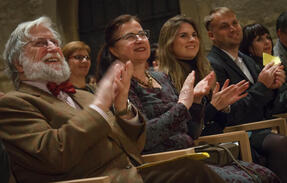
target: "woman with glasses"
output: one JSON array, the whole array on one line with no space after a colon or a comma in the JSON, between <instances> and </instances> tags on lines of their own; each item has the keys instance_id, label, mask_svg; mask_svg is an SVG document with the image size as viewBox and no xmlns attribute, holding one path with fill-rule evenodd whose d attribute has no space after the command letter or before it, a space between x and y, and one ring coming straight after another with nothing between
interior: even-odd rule
<instances>
[{"instance_id":1,"label":"woman with glasses","mask_svg":"<svg viewBox=\"0 0 287 183\"><path fill-rule=\"evenodd\" d=\"M94 88L93 86L86 83L86 77L89 71L91 65L90 54L90 48L88 45L81 41L73 41L68 43L64 46L62 50L66 60L68 63L70 68L71 74L69 79L72 84L73 84L75 88L85 90L89 92L94 93Z\"/></svg>"},{"instance_id":2,"label":"woman with glasses","mask_svg":"<svg viewBox=\"0 0 287 183\"><path fill-rule=\"evenodd\" d=\"M181 149L191 147L194 139L201 135L204 107L200 104L194 104L200 100L201 96L208 93L215 80L215 76L213 72L202 76L201 79L196 78L196 74L194 71L188 74L182 85L182 89L178 93L168 75L161 72L151 71L146 70L146 62L150 55L150 47L147 33L140 36L139 34L145 32L136 18L132 16L125 15L115 18L112 23L107 26L105 33L106 42L105 46L106 50L104 59L99 63L111 63L117 59L123 62L131 60L134 66L134 73L131 81L131 85L129 93L129 100L143 113L146 118L147 131L145 147L143 153L150 153ZM246 174L235 167L229 166L225 167L209 166L228 182L249 182L253 180ZM239 85L229 85L226 82L225 89L230 93L226 96L234 99L235 101L245 96L241 93L246 90L246 83L243 82ZM247 167L260 169L263 172L269 175L273 173L257 165L250 164L245 162ZM222 107L230 103L218 105ZM169 41L164 44L171 44ZM195 82L199 83L194 87ZM99 65L99 69L104 69ZM189 46L194 47L194 45Z\"/></svg>"}]
</instances>

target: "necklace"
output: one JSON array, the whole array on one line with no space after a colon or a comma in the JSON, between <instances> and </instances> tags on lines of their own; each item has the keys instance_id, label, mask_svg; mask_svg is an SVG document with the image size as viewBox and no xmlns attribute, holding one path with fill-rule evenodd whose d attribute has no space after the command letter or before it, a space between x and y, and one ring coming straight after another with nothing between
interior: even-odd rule
<instances>
[{"instance_id":1,"label":"necklace","mask_svg":"<svg viewBox=\"0 0 287 183\"><path fill-rule=\"evenodd\" d=\"M150 75L148 71L145 71L145 74L148 79L147 83L133 76L134 79L140 84L148 88L153 88L153 80L151 79L153 79L151 75Z\"/></svg>"}]
</instances>

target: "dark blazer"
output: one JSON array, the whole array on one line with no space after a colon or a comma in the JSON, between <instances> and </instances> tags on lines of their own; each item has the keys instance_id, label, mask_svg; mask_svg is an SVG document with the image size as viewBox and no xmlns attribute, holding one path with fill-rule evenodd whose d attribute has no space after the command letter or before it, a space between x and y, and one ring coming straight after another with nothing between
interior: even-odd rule
<instances>
[{"instance_id":1,"label":"dark blazer","mask_svg":"<svg viewBox=\"0 0 287 183\"><path fill-rule=\"evenodd\" d=\"M268 104L272 101L275 94L273 90L266 88L264 84L257 82L257 78L260 72L260 70L256 66L253 59L239 52L238 56L242 58L245 64L249 70L254 80L254 85L250 81L250 86L247 91L248 95L235 103L231 107L231 112L227 116L227 125L233 125L240 124L262 120L267 119L271 117L267 109ZM216 74L218 82L222 86L226 79L230 79L230 84L235 84L243 80L248 80L248 79L232 59L224 52L220 49L215 46L213 46L207 57L211 64Z\"/></svg>"},{"instance_id":2,"label":"dark blazer","mask_svg":"<svg viewBox=\"0 0 287 183\"><path fill-rule=\"evenodd\" d=\"M94 96L84 91L78 90L72 97L82 109L75 109L46 92L32 86L21 84L19 91L13 91L0 98L0 137L3 141L6 147L12 161L12 166L15 177L21 183L45 182L108 175L113 179L123 183L130 182L143 182L141 177L134 166L130 161L129 157L139 164L141 164L140 153L143 148L145 139L145 123L134 125L109 115L110 120L106 121L100 114L87 106L94 100Z\"/></svg>"}]
</instances>

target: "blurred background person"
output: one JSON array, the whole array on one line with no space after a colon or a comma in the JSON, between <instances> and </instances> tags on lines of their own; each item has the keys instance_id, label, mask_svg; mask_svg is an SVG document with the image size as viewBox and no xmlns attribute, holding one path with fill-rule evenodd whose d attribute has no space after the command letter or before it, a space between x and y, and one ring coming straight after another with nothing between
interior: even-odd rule
<instances>
[{"instance_id":1,"label":"blurred background person","mask_svg":"<svg viewBox=\"0 0 287 183\"><path fill-rule=\"evenodd\" d=\"M150 56L147 61L147 68L153 70L157 71L159 66L158 53L158 43L153 43L153 45L152 43L150 47L151 51Z\"/></svg>"},{"instance_id":2,"label":"blurred background person","mask_svg":"<svg viewBox=\"0 0 287 183\"><path fill-rule=\"evenodd\" d=\"M287 11L283 12L282 12L277 19L276 24L276 31L278 38L278 39L274 47L274 54L275 56L279 56L283 65L284 65L285 74L287 75Z\"/></svg>"},{"instance_id":3,"label":"blurred background person","mask_svg":"<svg viewBox=\"0 0 287 183\"><path fill-rule=\"evenodd\" d=\"M243 37L239 50L243 53L247 55L248 55L254 59L256 65L258 66L259 70L262 70L264 66L263 63L263 52L268 54L273 55L273 42L270 34L268 29L261 24L256 23L254 24L250 24L243 27ZM269 108L269 109L272 114L285 113L287 112L287 85L285 82L278 90L276 98L270 103Z\"/></svg>"},{"instance_id":4,"label":"blurred background person","mask_svg":"<svg viewBox=\"0 0 287 183\"><path fill-rule=\"evenodd\" d=\"M68 43L62 48L62 50L65 57L65 58L69 65L71 73L69 80L73 84L75 88L85 90L91 93L94 93L95 88L93 86L86 82L86 77L89 71L91 64L90 53L91 51L89 46L83 42L81 41L73 41Z\"/></svg>"},{"instance_id":5,"label":"blurred background person","mask_svg":"<svg viewBox=\"0 0 287 183\"><path fill-rule=\"evenodd\" d=\"M273 55L273 43L269 30L261 24L256 23L254 24L250 24L243 27L243 37L239 50L243 53L253 58L256 62L255 62L260 69L261 71L264 67L263 62L263 52L268 54Z\"/></svg>"}]
</instances>

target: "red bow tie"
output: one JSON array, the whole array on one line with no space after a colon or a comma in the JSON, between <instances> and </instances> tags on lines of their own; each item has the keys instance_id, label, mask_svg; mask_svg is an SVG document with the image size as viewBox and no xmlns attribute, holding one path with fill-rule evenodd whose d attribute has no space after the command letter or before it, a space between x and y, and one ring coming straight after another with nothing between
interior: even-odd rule
<instances>
[{"instance_id":1,"label":"red bow tie","mask_svg":"<svg viewBox=\"0 0 287 183\"><path fill-rule=\"evenodd\" d=\"M49 82L47 83L47 87L52 94L57 97L59 95L60 91L67 92L65 93L70 93L72 94L76 92L74 86L68 81L66 81L58 85L57 84L53 82Z\"/></svg>"}]
</instances>

